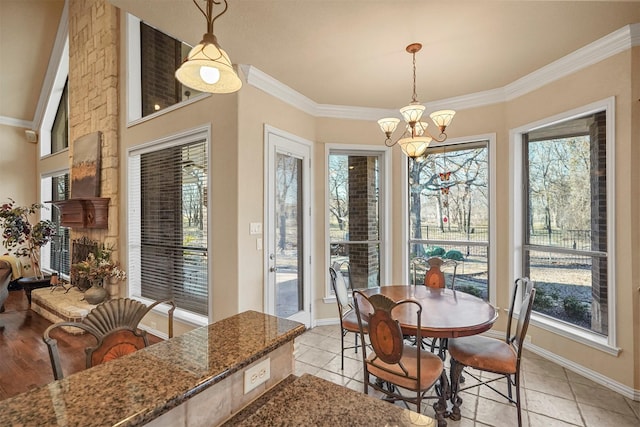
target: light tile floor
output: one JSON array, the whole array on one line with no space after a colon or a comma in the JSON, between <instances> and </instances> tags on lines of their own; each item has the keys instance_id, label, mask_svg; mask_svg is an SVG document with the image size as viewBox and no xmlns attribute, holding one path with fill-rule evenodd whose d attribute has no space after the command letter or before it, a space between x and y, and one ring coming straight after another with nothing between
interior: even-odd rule
<instances>
[{"instance_id":1,"label":"light tile floor","mask_svg":"<svg viewBox=\"0 0 640 427\"><path fill-rule=\"evenodd\" d=\"M593 427L640 427L640 404L530 352L525 350L523 373L523 425L530 427L568 427L572 426ZM361 353L350 350L345 351L344 372L340 368L340 327L336 325L315 327L295 340L296 375L309 373L363 393L363 371ZM475 427L493 426L498 427L512 427L517 425L516 407L486 387L476 387L462 393L462 419L458 421L447 420L448 426ZM434 416L431 400L423 408L423 413ZM348 344L353 343L354 335L349 333L345 339ZM498 388L506 389L506 384L502 383ZM467 377L467 384L473 380Z\"/></svg>"}]
</instances>

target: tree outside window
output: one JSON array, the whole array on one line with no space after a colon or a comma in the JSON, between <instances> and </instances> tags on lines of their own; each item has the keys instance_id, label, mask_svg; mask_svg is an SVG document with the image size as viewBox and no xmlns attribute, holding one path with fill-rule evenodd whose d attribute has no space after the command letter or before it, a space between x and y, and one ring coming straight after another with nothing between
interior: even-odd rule
<instances>
[{"instance_id":1,"label":"tree outside window","mask_svg":"<svg viewBox=\"0 0 640 427\"><path fill-rule=\"evenodd\" d=\"M604 335L608 334L608 288L606 163L605 112L600 112L535 130L524 135L526 200L525 199L524 273L534 280L538 289L533 309L539 314Z\"/></svg>"}]
</instances>

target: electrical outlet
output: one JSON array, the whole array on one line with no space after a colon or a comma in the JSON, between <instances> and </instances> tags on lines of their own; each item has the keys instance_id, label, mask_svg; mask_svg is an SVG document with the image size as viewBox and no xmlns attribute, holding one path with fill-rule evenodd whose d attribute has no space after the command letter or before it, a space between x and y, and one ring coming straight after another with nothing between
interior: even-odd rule
<instances>
[{"instance_id":1,"label":"electrical outlet","mask_svg":"<svg viewBox=\"0 0 640 427\"><path fill-rule=\"evenodd\" d=\"M266 382L270 377L270 358L268 358L245 370L244 375L244 394L247 394L258 386Z\"/></svg>"}]
</instances>

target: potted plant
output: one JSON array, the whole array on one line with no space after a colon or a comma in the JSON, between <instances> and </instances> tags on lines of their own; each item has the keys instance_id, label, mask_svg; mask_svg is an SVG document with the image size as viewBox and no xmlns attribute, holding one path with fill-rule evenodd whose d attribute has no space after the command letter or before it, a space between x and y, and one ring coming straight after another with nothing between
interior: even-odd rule
<instances>
[{"instance_id":1,"label":"potted plant","mask_svg":"<svg viewBox=\"0 0 640 427\"><path fill-rule=\"evenodd\" d=\"M3 245L11 254L19 258L24 257L29 257L30 264L23 263L25 269L32 268L35 277L41 280L45 278L40 267L40 248L49 242L55 233L56 227L50 220L41 220L32 225L29 218L45 206L35 203L29 206L16 206L14 199L9 199L9 203L5 203L0 206L0 226L2 229Z\"/></svg>"}]
</instances>

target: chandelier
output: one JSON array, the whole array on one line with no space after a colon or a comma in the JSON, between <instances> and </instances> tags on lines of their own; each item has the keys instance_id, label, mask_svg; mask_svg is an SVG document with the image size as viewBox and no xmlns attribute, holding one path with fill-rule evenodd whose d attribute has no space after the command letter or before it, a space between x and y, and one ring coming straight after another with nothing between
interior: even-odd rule
<instances>
[{"instance_id":1,"label":"chandelier","mask_svg":"<svg viewBox=\"0 0 640 427\"><path fill-rule=\"evenodd\" d=\"M230 93L238 91L242 87L242 82L234 70L228 55L219 45L213 31L214 21L226 12L228 7L227 0L206 0L206 11L194 0L193 1L196 6L205 17L207 22L207 31L199 44L192 48L182 64L175 73L177 80L184 85L191 88L202 92L219 93ZM214 4L218 6L224 4L224 9L213 17L213 10Z\"/></svg>"},{"instance_id":2,"label":"chandelier","mask_svg":"<svg viewBox=\"0 0 640 427\"><path fill-rule=\"evenodd\" d=\"M420 157L424 154L432 140L439 142L443 142L447 137L445 132L446 128L451 122L455 114L454 110L442 110L434 112L429 115L440 131L439 137L432 136L427 130L428 123L420 120L426 107L418 102L416 92L416 67L415 54L421 50L422 46L420 43L414 43L406 46L406 51L412 55L413 59L413 94L411 103L399 110L406 124L403 134L393 142L391 138L401 120L397 118L384 118L377 121L379 125L386 137L385 144L389 147L399 144L402 150L408 157L415 158Z\"/></svg>"}]
</instances>

